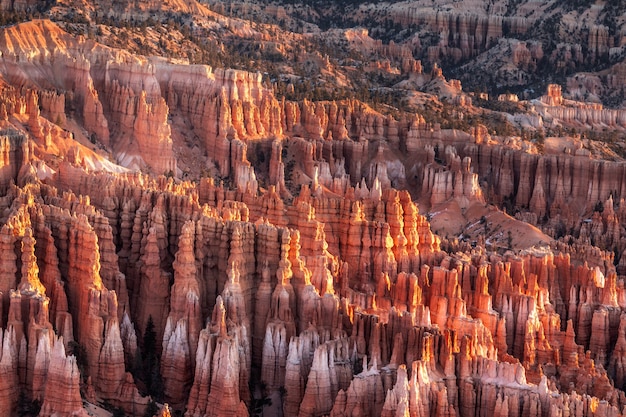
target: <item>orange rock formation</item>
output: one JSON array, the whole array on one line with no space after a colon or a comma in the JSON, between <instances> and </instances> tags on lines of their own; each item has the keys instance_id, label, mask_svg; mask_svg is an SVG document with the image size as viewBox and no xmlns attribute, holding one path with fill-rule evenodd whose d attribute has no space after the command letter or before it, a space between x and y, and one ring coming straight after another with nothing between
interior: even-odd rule
<instances>
[{"instance_id":1,"label":"orange rock formation","mask_svg":"<svg viewBox=\"0 0 626 417\"><path fill-rule=\"evenodd\" d=\"M41 403L40 416L85 416L82 399L110 404L132 415L144 415L152 398L167 403L157 416L169 416L171 408L189 417L250 415L259 409L276 416L451 416L495 414L521 416L618 416L626 408L626 303L624 256L616 266L615 260L626 248L622 225L626 218L626 165L582 155L539 155L489 143L488 133L477 127L470 133L434 128L418 115L400 120L380 114L358 101L324 102L277 100L258 74L144 59L70 36L48 21L38 21L3 29L0 45L4 62L26 89L0 91L7 116L0 134L0 248L0 410L16 413L20 397ZM539 247L488 250L486 241L472 242L438 236L416 201L433 212L455 206L467 218L490 202L507 205L535 222L546 217L545 227L577 235ZM58 137L50 117L68 123L68 100L77 109L83 126L128 167L147 165L157 174L177 170L171 115L184 120L224 183L208 177L194 182L130 172L99 159L70 135ZM502 34L502 20L440 14L422 17L410 12L405 18L460 31L473 54ZM50 160L50 149L72 147L65 160ZM561 106L557 88L550 88L546 106Z\"/></svg>"}]
</instances>

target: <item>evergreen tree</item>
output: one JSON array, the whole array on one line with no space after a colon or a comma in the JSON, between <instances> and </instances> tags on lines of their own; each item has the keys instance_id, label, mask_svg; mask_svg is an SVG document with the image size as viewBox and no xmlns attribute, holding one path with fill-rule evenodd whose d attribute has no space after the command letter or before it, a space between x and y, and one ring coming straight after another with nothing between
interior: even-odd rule
<instances>
[{"instance_id":1,"label":"evergreen tree","mask_svg":"<svg viewBox=\"0 0 626 417\"><path fill-rule=\"evenodd\" d=\"M160 373L160 361L156 349L157 340L154 323L151 316L149 316L143 336L143 350L142 352L143 378L148 394L158 401L162 399L163 395L163 384Z\"/></svg>"}]
</instances>

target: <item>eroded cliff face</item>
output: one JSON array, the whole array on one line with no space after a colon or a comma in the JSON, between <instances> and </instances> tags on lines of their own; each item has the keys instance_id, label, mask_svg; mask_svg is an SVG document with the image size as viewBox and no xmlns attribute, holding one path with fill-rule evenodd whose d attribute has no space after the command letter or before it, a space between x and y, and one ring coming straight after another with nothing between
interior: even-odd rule
<instances>
[{"instance_id":1,"label":"eroded cliff face","mask_svg":"<svg viewBox=\"0 0 626 417\"><path fill-rule=\"evenodd\" d=\"M273 400L266 412L288 415L422 415L467 415L490 409L532 415L555 415L568 408L584 415L619 415L624 406L621 350L626 295L613 263L613 254L580 245L554 244L543 249L497 255L478 247L463 254L459 245L436 237L407 192L348 186L342 196L306 186L289 205L275 192L230 191L205 179L197 186L134 174L89 173L64 161L46 182L21 177L5 190L2 237L8 256L2 257L3 353L6 411L16 407L19 392L42 403L41 415L77 415L82 412L81 385L94 401L105 400L131 413L143 412L150 399L145 396L145 373L136 364L150 332L156 333L162 388L150 387L151 392L190 416L243 415L265 397ZM72 353L82 358L80 370ZM482 195L466 196L482 203Z\"/></svg>"},{"instance_id":2,"label":"eroded cliff face","mask_svg":"<svg viewBox=\"0 0 626 417\"><path fill-rule=\"evenodd\" d=\"M618 416L625 410L626 297L624 279L625 163L593 159L585 149L541 154L508 138L492 137L483 125L466 132L442 128L417 114L397 118L379 113L359 101L279 101L258 74L146 59L70 36L45 20L4 29L0 41L3 82L0 97L0 307L0 409L8 416L26 401L41 404L39 416L84 416L83 401L108 404L136 416L154 409L152 401L168 403L156 415L237 416L259 413L290 416L462 416L495 414L521 416ZM174 143L186 134L211 175L192 182L150 174L176 173L180 154ZM538 117L568 119L554 109L573 107L552 87L538 105L546 107ZM439 69L424 75L416 63L406 62L418 79L460 91L460 83L444 80ZM103 157L108 149L126 169ZM127 168L143 168L150 173L130 172Z\"/></svg>"}]
</instances>

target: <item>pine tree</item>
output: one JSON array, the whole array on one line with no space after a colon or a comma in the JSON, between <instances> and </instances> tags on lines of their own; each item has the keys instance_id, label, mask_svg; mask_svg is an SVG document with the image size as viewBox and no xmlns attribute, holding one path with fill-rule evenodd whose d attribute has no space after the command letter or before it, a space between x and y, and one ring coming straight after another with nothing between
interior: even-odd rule
<instances>
[{"instance_id":1,"label":"pine tree","mask_svg":"<svg viewBox=\"0 0 626 417\"><path fill-rule=\"evenodd\" d=\"M160 373L160 361L157 354L156 347L157 340L154 323L151 315L149 316L144 333L143 338L142 365L143 363L143 379L145 383L148 394L152 396L156 400L161 400L163 395L163 384Z\"/></svg>"}]
</instances>

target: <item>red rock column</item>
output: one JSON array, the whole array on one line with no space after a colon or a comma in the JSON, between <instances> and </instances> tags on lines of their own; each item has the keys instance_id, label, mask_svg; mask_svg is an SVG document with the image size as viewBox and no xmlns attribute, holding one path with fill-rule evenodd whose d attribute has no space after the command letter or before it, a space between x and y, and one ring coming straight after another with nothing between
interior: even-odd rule
<instances>
[{"instance_id":1,"label":"red rock column","mask_svg":"<svg viewBox=\"0 0 626 417\"><path fill-rule=\"evenodd\" d=\"M56 339L51 354L50 363L43 403L39 416L42 417L88 417L87 413L83 408L82 400L80 394L80 374L74 356L67 357L63 345L62 339Z\"/></svg>"}]
</instances>

